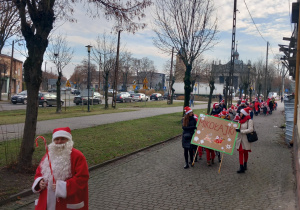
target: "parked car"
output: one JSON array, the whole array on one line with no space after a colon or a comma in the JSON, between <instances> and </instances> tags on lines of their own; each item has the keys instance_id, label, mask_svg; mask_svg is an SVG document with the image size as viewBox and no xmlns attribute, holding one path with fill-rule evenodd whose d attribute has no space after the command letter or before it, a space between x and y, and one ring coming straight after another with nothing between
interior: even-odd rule
<instances>
[{"instance_id":1,"label":"parked car","mask_svg":"<svg viewBox=\"0 0 300 210\"><path fill-rule=\"evenodd\" d=\"M150 96L150 100L163 100L163 98L162 94L158 93L154 93Z\"/></svg>"},{"instance_id":2,"label":"parked car","mask_svg":"<svg viewBox=\"0 0 300 210\"><path fill-rule=\"evenodd\" d=\"M128 92L120 92L120 94L122 94L126 96L126 97L130 97L130 93Z\"/></svg>"},{"instance_id":3,"label":"parked car","mask_svg":"<svg viewBox=\"0 0 300 210\"><path fill-rule=\"evenodd\" d=\"M80 95L81 92L79 90L75 89L73 92L74 95Z\"/></svg>"},{"instance_id":4,"label":"parked car","mask_svg":"<svg viewBox=\"0 0 300 210\"><path fill-rule=\"evenodd\" d=\"M123 102L123 103L126 102L131 102L132 100L132 99L129 95L129 98L127 94L122 94L120 93L116 95L116 101Z\"/></svg>"},{"instance_id":5,"label":"parked car","mask_svg":"<svg viewBox=\"0 0 300 210\"><path fill-rule=\"evenodd\" d=\"M25 90L11 97L11 102L14 104L20 103L25 104L27 104L27 90Z\"/></svg>"},{"instance_id":6,"label":"parked car","mask_svg":"<svg viewBox=\"0 0 300 210\"><path fill-rule=\"evenodd\" d=\"M134 101L148 101L148 98L145 94L141 93L136 93L133 98Z\"/></svg>"},{"instance_id":7,"label":"parked car","mask_svg":"<svg viewBox=\"0 0 300 210\"><path fill-rule=\"evenodd\" d=\"M136 93L130 93L130 97L133 98L135 94Z\"/></svg>"},{"instance_id":8,"label":"parked car","mask_svg":"<svg viewBox=\"0 0 300 210\"><path fill-rule=\"evenodd\" d=\"M77 105L84 103L83 104L83 105L87 105L88 99L88 97L83 97L79 95L78 95L74 97L73 102ZM102 102L101 98L98 96L93 95L95 96L91 97L90 96L89 103L90 104L101 104Z\"/></svg>"},{"instance_id":9,"label":"parked car","mask_svg":"<svg viewBox=\"0 0 300 210\"><path fill-rule=\"evenodd\" d=\"M113 93L113 89L108 89L108 93ZM115 92L116 92L116 91L115 90Z\"/></svg>"},{"instance_id":10,"label":"parked car","mask_svg":"<svg viewBox=\"0 0 300 210\"><path fill-rule=\"evenodd\" d=\"M53 94L49 93L39 93L38 98L39 96L39 105L41 105L43 107L51 106L55 105L56 107L57 103L57 96ZM64 104L64 102L62 99L61 101L61 106L65 105Z\"/></svg>"}]
</instances>

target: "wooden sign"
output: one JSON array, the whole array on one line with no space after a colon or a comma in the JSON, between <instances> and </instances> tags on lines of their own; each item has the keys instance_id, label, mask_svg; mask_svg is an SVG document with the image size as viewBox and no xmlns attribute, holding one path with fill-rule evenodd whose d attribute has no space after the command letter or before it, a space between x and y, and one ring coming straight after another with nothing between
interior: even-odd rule
<instances>
[{"instance_id":1,"label":"wooden sign","mask_svg":"<svg viewBox=\"0 0 300 210\"><path fill-rule=\"evenodd\" d=\"M228 154L232 155L234 150L235 142L238 134L235 130L240 127L239 123L207 115L200 114L197 125L197 129L195 132L191 142L192 144L200 146L211 149Z\"/></svg>"}]
</instances>

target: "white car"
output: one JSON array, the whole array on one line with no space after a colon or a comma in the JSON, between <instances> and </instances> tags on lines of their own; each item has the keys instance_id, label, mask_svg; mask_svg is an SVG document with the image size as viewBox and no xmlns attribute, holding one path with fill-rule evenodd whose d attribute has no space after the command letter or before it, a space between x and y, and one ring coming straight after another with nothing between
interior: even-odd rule
<instances>
[{"instance_id":1,"label":"white car","mask_svg":"<svg viewBox=\"0 0 300 210\"><path fill-rule=\"evenodd\" d=\"M121 92L119 93L125 96L125 97L130 98L130 93L128 92Z\"/></svg>"},{"instance_id":2,"label":"white car","mask_svg":"<svg viewBox=\"0 0 300 210\"><path fill-rule=\"evenodd\" d=\"M135 101L148 101L148 96L144 95L146 94L140 93L136 93L133 97L132 99Z\"/></svg>"}]
</instances>

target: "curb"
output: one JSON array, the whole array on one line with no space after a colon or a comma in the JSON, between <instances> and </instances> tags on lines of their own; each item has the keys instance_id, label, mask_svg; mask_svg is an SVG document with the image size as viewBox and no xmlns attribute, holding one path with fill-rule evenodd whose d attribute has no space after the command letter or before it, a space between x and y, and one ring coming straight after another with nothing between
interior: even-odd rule
<instances>
[{"instance_id":1,"label":"curb","mask_svg":"<svg viewBox=\"0 0 300 210\"><path fill-rule=\"evenodd\" d=\"M89 167L89 172L107 165L112 163L130 156L146 150L151 148L168 142L174 140L182 135L183 134L178 134L180 135L175 136L163 141L138 150L133 152L107 161L100 164ZM3 205L13 201L17 200L21 197L25 197L28 196L33 195L33 193L31 189L27 189L29 190L24 190L24 191L17 194L13 195L8 198L4 200L0 201L0 206L4 206ZM24 204L27 205L29 204Z\"/></svg>"}]
</instances>

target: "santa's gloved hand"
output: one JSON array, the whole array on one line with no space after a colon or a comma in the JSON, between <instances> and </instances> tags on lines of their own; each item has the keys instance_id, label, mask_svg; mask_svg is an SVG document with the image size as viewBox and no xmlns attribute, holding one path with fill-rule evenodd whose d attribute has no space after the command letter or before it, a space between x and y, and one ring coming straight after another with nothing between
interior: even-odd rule
<instances>
[{"instance_id":1,"label":"santa's gloved hand","mask_svg":"<svg viewBox=\"0 0 300 210\"><path fill-rule=\"evenodd\" d=\"M236 132L240 132L240 129L236 129Z\"/></svg>"}]
</instances>

